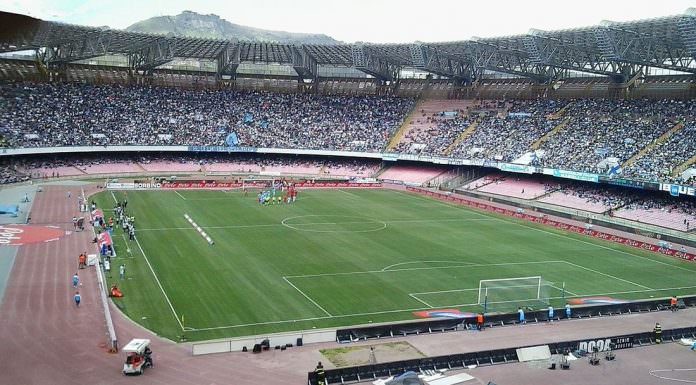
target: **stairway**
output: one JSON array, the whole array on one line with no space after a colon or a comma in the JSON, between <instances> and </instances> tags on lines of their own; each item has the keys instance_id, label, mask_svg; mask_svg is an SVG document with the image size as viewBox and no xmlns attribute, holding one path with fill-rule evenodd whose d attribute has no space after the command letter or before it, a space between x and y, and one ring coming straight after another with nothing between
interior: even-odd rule
<instances>
[{"instance_id":1,"label":"stairway","mask_svg":"<svg viewBox=\"0 0 696 385\"><path fill-rule=\"evenodd\" d=\"M678 176L692 165L696 163L696 154L689 159L683 163L676 167L672 173L672 176Z\"/></svg>"},{"instance_id":2,"label":"stairway","mask_svg":"<svg viewBox=\"0 0 696 385\"><path fill-rule=\"evenodd\" d=\"M670 137L684 128L684 124L680 122L675 125L669 130L663 134L630 158L625 162L623 163L622 168L626 168L630 166L643 156L652 150L660 144L668 140Z\"/></svg>"},{"instance_id":3,"label":"stairway","mask_svg":"<svg viewBox=\"0 0 696 385\"><path fill-rule=\"evenodd\" d=\"M391 138L386 148L387 153L388 152L396 148L396 147L410 129L411 127L411 122L414 121L420 112L423 102L424 101L418 101L411 111L406 117L403 122L401 126L394 134Z\"/></svg>"},{"instance_id":4,"label":"stairway","mask_svg":"<svg viewBox=\"0 0 696 385\"><path fill-rule=\"evenodd\" d=\"M136 165L141 171L146 172L148 171L138 162L135 162L134 165Z\"/></svg>"},{"instance_id":5,"label":"stairway","mask_svg":"<svg viewBox=\"0 0 696 385\"><path fill-rule=\"evenodd\" d=\"M469 137L477 128L481 121L482 120L478 119L473 122L459 135L455 141L446 148L443 154L445 156L449 156L459 144Z\"/></svg>"},{"instance_id":6,"label":"stairway","mask_svg":"<svg viewBox=\"0 0 696 385\"><path fill-rule=\"evenodd\" d=\"M571 119L567 118L557 125L551 130L531 144L531 150L538 150L541 146L541 145L547 141L554 135L561 131L567 126Z\"/></svg>"},{"instance_id":7,"label":"stairway","mask_svg":"<svg viewBox=\"0 0 696 385\"><path fill-rule=\"evenodd\" d=\"M559 110L549 115L548 118L553 120L562 118L565 114L566 111L572 106L573 102L570 102L567 104Z\"/></svg>"}]
</instances>

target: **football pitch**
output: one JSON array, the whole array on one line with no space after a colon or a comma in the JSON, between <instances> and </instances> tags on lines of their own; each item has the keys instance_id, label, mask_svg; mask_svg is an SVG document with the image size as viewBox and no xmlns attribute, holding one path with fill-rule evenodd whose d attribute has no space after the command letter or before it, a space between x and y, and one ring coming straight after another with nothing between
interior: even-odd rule
<instances>
[{"instance_id":1,"label":"football pitch","mask_svg":"<svg viewBox=\"0 0 696 385\"><path fill-rule=\"evenodd\" d=\"M414 319L417 310L458 309L464 312L479 312L479 280L540 276L548 286L550 303L561 308L568 299L599 295L628 300L696 293L695 266L683 261L486 212L456 206L406 192L382 189L302 190L294 204L259 206L254 192L245 197L241 191L105 191L93 197L108 219L115 202L127 199L129 216L134 214L138 240L130 241L120 228L112 234L117 256L112 262L110 284L117 283L126 296L113 300L132 320L163 336L177 341L184 333L188 341ZM183 215L188 214L215 242L211 246ZM118 265L126 264L126 279L118 279Z\"/></svg>"}]
</instances>

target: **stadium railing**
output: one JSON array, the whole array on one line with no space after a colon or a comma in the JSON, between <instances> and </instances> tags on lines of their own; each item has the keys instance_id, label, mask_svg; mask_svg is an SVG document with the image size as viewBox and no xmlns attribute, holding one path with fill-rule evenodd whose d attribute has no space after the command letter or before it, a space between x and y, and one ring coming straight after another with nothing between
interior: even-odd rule
<instances>
[{"instance_id":1,"label":"stadium railing","mask_svg":"<svg viewBox=\"0 0 696 385\"><path fill-rule=\"evenodd\" d=\"M325 384L340 384L370 380L372 381L378 378L401 374L407 371L419 372L423 370L456 369L463 369L470 365L483 366L507 363L518 362L517 349L530 347L534 345L523 346L492 350L431 357L377 364L325 370ZM575 340L556 342L547 344L552 354L564 354L570 352L583 351L587 352L596 347L598 351L618 350L649 345L655 343L653 331L647 331L640 333L611 336L601 336ZM662 330L662 342L676 342L683 338L696 338L696 326L686 328L670 329ZM313 372L308 372L308 385L318 385L317 374Z\"/></svg>"},{"instance_id":2,"label":"stadium railing","mask_svg":"<svg viewBox=\"0 0 696 385\"><path fill-rule=\"evenodd\" d=\"M475 323L475 316L469 318L424 320L395 323L340 329L336 331L337 341L345 343L363 340L423 334L427 334L461 330ZM665 310L668 308L669 298L664 298L636 301L616 304L586 305L575 306L572 308L571 319L600 317ZM504 314L486 314L486 327L492 327L512 325L518 323L518 313L506 313ZM548 321L548 309L533 311L527 311L525 315L528 323ZM696 306L696 296L679 297L687 307ZM555 309L554 320L565 318L564 308Z\"/></svg>"}]
</instances>

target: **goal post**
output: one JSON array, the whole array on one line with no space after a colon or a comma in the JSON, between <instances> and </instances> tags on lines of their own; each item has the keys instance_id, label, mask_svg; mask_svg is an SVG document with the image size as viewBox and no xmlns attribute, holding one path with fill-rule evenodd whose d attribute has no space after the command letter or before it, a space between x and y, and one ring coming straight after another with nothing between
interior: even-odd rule
<instances>
[{"instance_id":1,"label":"goal post","mask_svg":"<svg viewBox=\"0 0 696 385\"><path fill-rule=\"evenodd\" d=\"M478 299L478 304L483 307L485 312L496 311L507 311L520 307L534 307L547 306L549 298L548 291L549 286L540 275L531 277L521 277L498 279L488 279L479 281Z\"/></svg>"}]
</instances>

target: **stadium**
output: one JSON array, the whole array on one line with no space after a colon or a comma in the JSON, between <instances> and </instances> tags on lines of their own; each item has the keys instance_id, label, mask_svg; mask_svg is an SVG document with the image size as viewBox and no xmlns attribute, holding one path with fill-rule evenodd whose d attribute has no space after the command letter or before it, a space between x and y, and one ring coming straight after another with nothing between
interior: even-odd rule
<instances>
[{"instance_id":1,"label":"stadium","mask_svg":"<svg viewBox=\"0 0 696 385\"><path fill-rule=\"evenodd\" d=\"M120 384L129 382L179 384L500 384L653 384L694 383L696 280L696 8L677 15L549 31L532 29L527 34L434 43L386 44L358 43L286 43L176 36L61 23L10 12L0 12L0 348L0 384ZM141 354L151 366L140 377L125 377ZM146 339L153 356L133 344Z\"/></svg>"}]
</instances>

